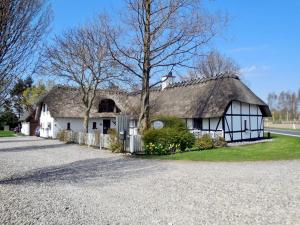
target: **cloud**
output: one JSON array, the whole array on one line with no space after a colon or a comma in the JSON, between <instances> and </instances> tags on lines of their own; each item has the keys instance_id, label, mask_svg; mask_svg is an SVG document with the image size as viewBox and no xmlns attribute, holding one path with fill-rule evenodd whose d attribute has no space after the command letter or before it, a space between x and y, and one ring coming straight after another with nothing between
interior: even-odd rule
<instances>
[{"instance_id":1,"label":"cloud","mask_svg":"<svg viewBox=\"0 0 300 225\"><path fill-rule=\"evenodd\" d=\"M262 50L268 48L268 45L260 45L262 46L250 47L244 47L236 48L229 50L229 52L234 53L246 52L250 52Z\"/></svg>"},{"instance_id":2,"label":"cloud","mask_svg":"<svg viewBox=\"0 0 300 225\"><path fill-rule=\"evenodd\" d=\"M240 69L241 74L246 76L251 75L265 75L265 73L269 71L271 69L270 66L266 65L250 65L252 66L245 67Z\"/></svg>"}]
</instances>

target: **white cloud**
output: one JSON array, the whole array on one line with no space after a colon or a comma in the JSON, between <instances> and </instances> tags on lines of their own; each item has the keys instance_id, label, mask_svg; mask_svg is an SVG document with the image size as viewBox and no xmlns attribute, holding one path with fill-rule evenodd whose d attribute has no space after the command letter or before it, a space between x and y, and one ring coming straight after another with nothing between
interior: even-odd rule
<instances>
[{"instance_id":1,"label":"white cloud","mask_svg":"<svg viewBox=\"0 0 300 225\"><path fill-rule=\"evenodd\" d=\"M266 65L250 65L252 66L245 67L240 69L241 74L246 76L251 75L265 75L266 72L270 70L270 66Z\"/></svg>"},{"instance_id":2,"label":"white cloud","mask_svg":"<svg viewBox=\"0 0 300 225\"><path fill-rule=\"evenodd\" d=\"M261 50L268 48L268 45L264 44L266 45L264 45L253 47L244 47L236 48L229 50L229 52L234 53L247 52L251 52Z\"/></svg>"}]
</instances>

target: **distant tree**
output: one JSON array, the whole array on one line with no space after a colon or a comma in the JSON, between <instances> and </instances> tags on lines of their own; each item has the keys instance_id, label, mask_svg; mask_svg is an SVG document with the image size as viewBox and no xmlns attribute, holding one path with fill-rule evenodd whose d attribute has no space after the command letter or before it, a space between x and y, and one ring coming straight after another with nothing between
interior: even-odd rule
<instances>
[{"instance_id":1,"label":"distant tree","mask_svg":"<svg viewBox=\"0 0 300 225\"><path fill-rule=\"evenodd\" d=\"M297 101L297 97L296 93L292 93L290 96L290 103L291 119L294 120L297 118L297 112L298 108Z\"/></svg>"},{"instance_id":2,"label":"distant tree","mask_svg":"<svg viewBox=\"0 0 300 225\"><path fill-rule=\"evenodd\" d=\"M0 3L0 106L4 104L9 95L14 83L17 79L19 77L31 68L31 66L37 57L34 56L38 49L37 47L45 34L51 18L51 11L46 0L1 0Z\"/></svg>"},{"instance_id":3,"label":"distant tree","mask_svg":"<svg viewBox=\"0 0 300 225\"><path fill-rule=\"evenodd\" d=\"M111 60L111 56L107 46L108 44L106 39L103 35L101 24L90 24L90 25L66 31L60 36L56 36L52 45L48 46L43 56L44 60L44 64L40 67L40 71L44 74L51 74L57 79L74 86L79 87L82 102L85 108L83 123L84 123L84 130L88 133L88 125L90 110L94 101L97 89L101 87L104 88L117 83L125 80L121 70L117 70L118 64Z\"/></svg>"},{"instance_id":4,"label":"distant tree","mask_svg":"<svg viewBox=\"0 0 300 225\"><path fill-rule=\"evenodd\" d=\"M188 74L184 79L206 78L220 76L225 74L240 75L240 68L236 62L232 59L223 55L216 51L212 51L206 56L202 56L199 60L199 61L195 63L195 67L192 71L191 69Z\"/></svg>"},{"instance_id":5,"label":"distant tree","mask_svg":"<svg viewBox=\"0 0 300 225\"><path fill-rule=\"evenodd\" d=\"M300 119L299 104L299 96L298 98L299 93L295 92L285 91L281 91L278 96L275 92L269 94L268 97L268 103L271 110L272 111L273 121L286 119L284 120L288 121L291 121L296 119Z\"/></svg>"},{"instance_id":6,"label":"distant tree","mask_svg":"<svg viewBox=\"0 0 300 225\"><path fill-rule=\"evenodd\" d=\"M275 117L277 106L277 98L278 98L276 94L276 93L273 92L269 94L267 98L268 102L268 104L272 113L273 121L275 120L276 116Z\"/></svg>"},{"instance_id":7,"label":"distant tree","mask_svg":"<svg viewBox=\"0 0 300 225\"><path fill-rule=\"evenodd\" d=\"M6 107L5 111L0 114L0 129L3 129L5 125L7 125L11 128L13 128L17 126L18 124L18 118L15 113L11 110L7 108Z\"/></svg>"},{"instance_id":8,"label":"distant tree","mask_svg":"<svg viewBox=\"0 0 300 225\"><path fill-rule=\"evenodd\" d=\"M43 83L41 82L31 87L26 88L23 92L23 95L22 104L26 110L27 111L31 112L34 110L35 106L35 104L47 91L46 85Z\"/></svg>"},{"instance_id":9,"label":"distant tree","mask_svg":"<svg viewBox=\"0 0 300 225\"><path fill-rule=\"evenodd\" d=\"M17 83L14 85L10 93L10 98L6 100L6 104L9 104L11 108L19 118L22 114L24 110L23 103L23 92L28 88L32 87L33 81L31 77L30 76L25 79L18 79Z\"/></svg>"},{"instance_id":10,"label":"distant tree","mask_svg":"<svg viewBox=\"0 0 300 225\"><path fill-rule=\"evenodd\" d=\"M271 110L276 109L277 107L277 96L275 92L273 92L269 94L267 98L268 102L268 104Z\"/></svg>"},{"instance_id":11,"label":"distant tree","mask_svg":"<svg viewBox=\"0 0 300 225\"><path fill-rule=\"evenodd\" d=\"M167 73L177 68L187 68L191 67L191 62L195 55L199 55L204 46L217 34L226 22L226 18L219 14L213 15L205 12L203 8L200 0L127 0L127 9L122 12L126 16L117 27L111 24L107 25L106 34L111 44L110 49L111 54L115 61L121 65L141 83L140 113L138 123L140 132L142 132L150 127L150 105L149 101L150 89L161 81L154 82L155 74Z\"/></svg>"}]
</instances>

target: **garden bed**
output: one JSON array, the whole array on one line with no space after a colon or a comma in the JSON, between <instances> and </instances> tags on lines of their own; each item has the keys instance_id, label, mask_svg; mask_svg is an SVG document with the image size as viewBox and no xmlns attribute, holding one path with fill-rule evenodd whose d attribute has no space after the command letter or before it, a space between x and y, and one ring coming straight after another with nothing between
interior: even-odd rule
<instances>
[{"instance_id":1,"label":"garden bed","mask_svg":"<svg viewBox=\"0 0 300 225\"><path fill-rule=\"evenodd\" d=\"M247 145L231 147L224 147L210 150L196 151L186 152L173 154L169 155L159 156L155 155L149 156L143 156L143 158L150 159L173 160L205 161L250 161L273 160L281 160L300 159L300 138L296 137L292 137L280 135L272 135L273 141L269 142L259 143L251 145Z\"/></svg>"}]
</instances>

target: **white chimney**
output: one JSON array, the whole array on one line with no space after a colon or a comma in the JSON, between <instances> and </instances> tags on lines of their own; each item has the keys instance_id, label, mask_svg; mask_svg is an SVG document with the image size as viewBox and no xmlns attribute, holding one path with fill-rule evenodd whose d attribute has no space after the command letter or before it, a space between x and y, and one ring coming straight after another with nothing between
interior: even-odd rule
<instances>
[{"instance_id":1,"label":"white chimney","mask_svg":"<svg viewBox=\"0 0 300 225\"><path fill-rule=\"evenodd\" d=\"M175 76L172 75L172 72L169 72L169 74L161 77L161 81L162 85L161 84L162 90L163 90L172 84L174 81Z\"/></svg>"}]
</instances>

